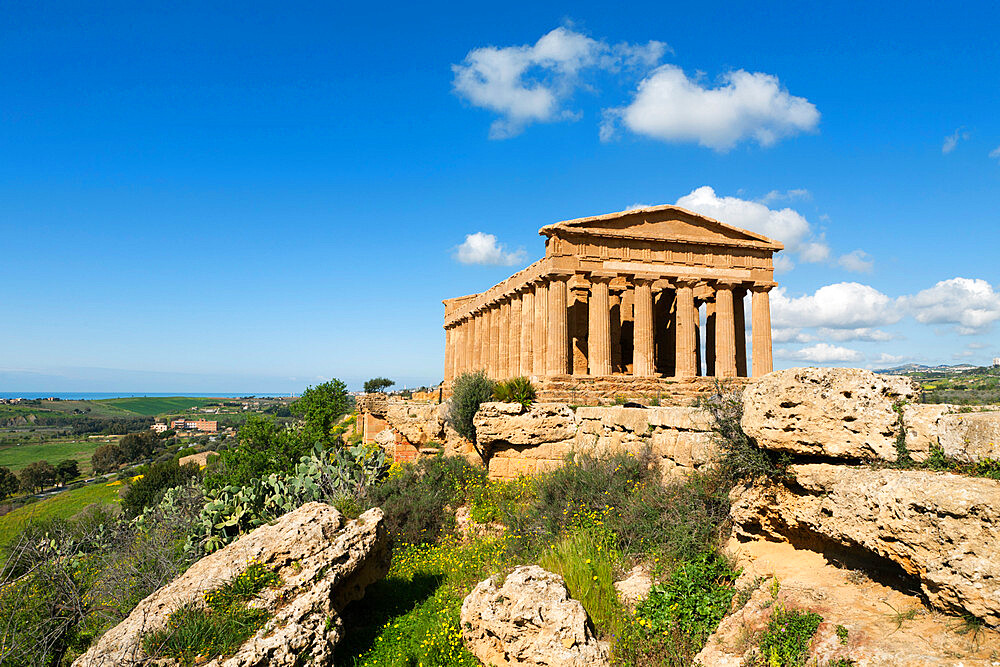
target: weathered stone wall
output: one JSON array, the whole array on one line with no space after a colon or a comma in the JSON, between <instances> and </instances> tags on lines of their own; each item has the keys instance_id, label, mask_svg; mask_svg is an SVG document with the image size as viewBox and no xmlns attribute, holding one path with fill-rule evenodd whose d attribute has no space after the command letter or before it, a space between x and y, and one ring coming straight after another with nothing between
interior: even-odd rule
<instances>
[{"instance_id":1,"label":"weathered stone wall","mask_svg":"<svg viewBox=\"0 0 1000 667\"><path fill-rule=\"evenodd\" d=\"M711 460L713 449L707 413L697 408L683 407L630 408L614 406L604 407L580 407L574 411L562 403L537 403L526 409L516 403L484 403L475 417L478 446L489 454L488 471L492 479L507 479L536 474L561 467L570 454L588 454L599 457L623 453L640 454L648 449L659 459L664 475L678 476L700 468Z\"/></svg>"}]
</instances>

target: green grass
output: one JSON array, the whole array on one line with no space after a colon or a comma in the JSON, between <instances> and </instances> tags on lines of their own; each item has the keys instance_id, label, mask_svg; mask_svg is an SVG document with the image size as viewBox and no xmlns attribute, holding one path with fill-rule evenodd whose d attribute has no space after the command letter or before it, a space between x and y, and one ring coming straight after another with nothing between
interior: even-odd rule
<instances>
[{"instance_id":1,"label":"green grass","mask_svg":"<svg viewBox=\"0 0 1000 667\"><path fill-rule=\"evenodd\" d=\"M132 397L130 398L106 399L89 402L95 404L101 404L126 411L129 413L144 416L153 416L184 412L195 408L199 408L211 403L218 403L221 399L211 398L187 397Z\"/></svg>"},{"instance_id":2,"label":"green grass","mask_svg":"<svg viewBox=\"0 0 1000 667\"><path fill-rule=\"evenodd\" d=\"M31 519L45 520L59 518L66 519L72 518L94 503L115 504L119 502L118 492L122 488L122 484L101 482L76 489L61 492L53 496L37 502L26 505L0 517L0 548L6 547L9 543Z\"/></svg>"},{"instance_id":3,"label":"green grass","mask_svg":"<svg viewBox=\"0 0 1000 667\"><path fill-rule=\"evenodd\" d=\"M80 469L82 475L88 475L92 472L91 457L96 449L103 444L105 439L93 439L82 438L78 439L62 439L43 442L31 442L19 445L10 445L0 448L0 466L4 466L15 472L20 470L31 463L44 460L54 465L62 460L73 459L78 460Z\"/></svg>"}]
</instances>

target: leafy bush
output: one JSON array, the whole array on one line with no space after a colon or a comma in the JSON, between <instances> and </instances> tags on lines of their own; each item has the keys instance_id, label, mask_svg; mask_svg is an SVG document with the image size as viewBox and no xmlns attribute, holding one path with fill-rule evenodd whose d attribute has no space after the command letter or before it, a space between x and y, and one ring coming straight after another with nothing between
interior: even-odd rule
<instances>
[{"instance_id":1,"label":"leafy bush","mask_svg":"<svg viewBox=\"0 0 1000 667\"><path fill-rule=\"evenodd\" d=\"M250 415L238 432L239 441L238 445L220 454L204 480L207 490L218 490L228 486L241 487L254 484L271 474L284 474L293 469L303 456L308 455L312 447L296 432L279 427L273 420L259 415Z\"/></svg>"},{"instance_id":2,"label":"leafy bush","mask_svg":"<svg viewBox=\"0 0 1000 667\"><path fill-rule=\"evenodd\" d=\"M521 376L498 382L494 387L493 396L494 400L502 402L513 403L518 403L527 408L533 403L536 398L536 392L535 388L527 377Z\"/></svg>"},{"instance_id":3,"label":"leafy bush","mask_svg":"<svg viewBox=\"0 0 1000 667\"><path fill-rule=\"evenodd\" d=\"M258 563L251 563L244 571L227 584L204 594L205 606L195 603L186 604L170 614L166 627L149 634L143 639L143 647L147 654L158 658L169 657L188 665L204 659L233 652L249 637L262 627L271 615L265 610L247 605L265 588L279 583L278 575Z\"/></svg>"},{"instance_id":4,"label":"leafy bush","mask_svg":"<svg viewBox=\"0 0 1000 667\"><path fill-rule=\"evenodd\" d=\"M385 520L390 533L397 542L412 544L423 543L435 540L448 528L448 523L455 517L444 510L446 506L462 500L463 490L472 481L484 482L486 473L483 468L474 467L461 457L446 457L439 454L433 457L424 457L414 463L402 465L381 484L370 488L365 501L368 506L380 506L385 513Z\"/></svg>"},{"instance_id":5,"label":"leafy bush","mask_svg":"<svg viewBox=\"0 0 1000 667\"><path fill-rule=\"evenodd\" d=\"M744 433L740 423L743 409L740 390L727 392L722 386L717 384L716 394L700 399L698 405L710 414L712 421L711 427L713 439L719 450L717 465L717 472L725 483L731 485L740 482L749 482L761 477L778 478L785 476L788 463L787 457L776 458L773 454L759 447L754 440Z\"/></svg>"},{"instance_id":6,"label":"leafy bush","mask_svg":"<svg viewBox=\"0 0 1000 667\"><path fill-rule=\"evenodd\" d=\"M338 440L339 434L336 429L338 420L353 409L354 403L344 383L336 378L315 387L308 387L299 399L290 405L291 413L303 417L302 436L305 441L312 443L332 444Z\"/></svg>"},{"instance_id":7,"label":"leafy bush","mask_svg":"<svg viewBox=\"0 0 1000 667\"><path fill-rule=\"evenodd\" d=\"M815 612L804 612L796 609L788 610L779 604L775 608L767 628L759 640L757 652L751 664L772 667L797 667L806 664L810 643L823 618Z\"/></svg>"},{"instance_id":8,"label":"leafy bush","mask_svg":"<svg viewBox=\"0 0 1000 667\"><path fill-rule=\"evenodd\" d=\"M145 471L141 477L130 483L122 494L122 500L121 507L126 516L133 517L142 513L145 508L150 507L158 503L167 489L184 484L191 478L198 476L199 472L198 466L192 463L181 467L176 460L171 457L168 461L152 463Z\"/></svg>"},{"instance_id":9,"label":"leafy bush","mask_svg":"<svg viewBox=\"0 0 1000 667\"><path fill-rule=\"evenodd\" d=\"M123 461L123 456L120 448L115 443L108 443L97 448L92 456L91 462L94 472L100 474L115 471Z\"/></svg>"},{"instance_id":10,"label":"leafy bush","mask_svg":"<svg viewBox=\"0 0 1000 667\"><path fill-rule=\"evenodd\" d=\"M476 435L473 419L481 404L492 399L494 390L494 382L487 376L485 371L479 371L462 373L454 380L447 418L450 425L464 438L473 443L482 458L486 462L486 452L480 451L476 441Z\"/></svg>"}]
</instances>

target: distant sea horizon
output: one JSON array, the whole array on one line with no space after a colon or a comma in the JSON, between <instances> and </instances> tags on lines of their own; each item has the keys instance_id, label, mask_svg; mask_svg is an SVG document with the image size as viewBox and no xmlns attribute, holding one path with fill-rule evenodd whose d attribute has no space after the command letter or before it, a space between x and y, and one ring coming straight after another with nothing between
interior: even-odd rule
<instances>
[{"instance_id":1,"label":"distant sea horizon","mask_svg":"<svg viewBox=\"0 0 1000 667\"><path fill-rule=\"evenodd\" d=\"M63 400L95 400L121 398L148 397L196 397L219 398L262 397L288 397L290 392L8 392L0 391L0 398L11 399L16 398L33 399L56 398Z\"/></svg>"}]
</instances>

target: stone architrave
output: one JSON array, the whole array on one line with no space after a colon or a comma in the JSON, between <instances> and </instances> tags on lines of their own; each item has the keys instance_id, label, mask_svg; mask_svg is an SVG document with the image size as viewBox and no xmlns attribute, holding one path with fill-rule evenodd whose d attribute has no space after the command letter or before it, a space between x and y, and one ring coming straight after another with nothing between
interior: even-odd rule
<instances>
[{"instance_id":1,"label":"stone architrave","mask_svg":"<svg viewBox=\"0 0 1000 667\"><path fill-rule=\"evenodd\" d=\"M532 359L533 349L532 343L533 339L535 315L534 295L535 287L528 285L523 288L522 295L521 316L520 359L520 367L519 374L526 377L531 375L533 371Z\"/></svg>"},{"instance_id":2,"label":"stone architrave","mask_svg":"<svg viewBox=\"0 0 1000 667\"><path fill-rule=\"evenodd\" d=\"M642 377L649 377L655 375L655 357L653 311L653 304L651 288L656 276L636 276L634 280L635 288L634 315L634 333L633 374Z\"/></svg>"},{"instance_id":3,"label":"stone architrave","mask_svg":"<svg viewBox=\"0 0 1000 667\"><path fill-rule=\"evenodd\" d=\"M752 366L753 377L760 377L772 371L772 354L771 325L769 301L769 292L774 286L774 282L764 284L755 284L750 288L752 293L752 353L753 357Z\"/></svg>"}]
</instances>

